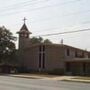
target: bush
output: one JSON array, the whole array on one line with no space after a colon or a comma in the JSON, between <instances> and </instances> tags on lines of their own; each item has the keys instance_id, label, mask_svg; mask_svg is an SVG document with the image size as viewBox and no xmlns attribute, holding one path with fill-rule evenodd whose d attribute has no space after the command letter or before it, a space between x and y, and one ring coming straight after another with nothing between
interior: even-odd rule
<instances>
[{"instance_id":1,"label":"bush","mask_svg":"<svg viewBox=\"0 0 90 90\"><path fill-rule=\"evenodd\" d=\"M18 67L17 69L18 73L28 73L32 71L30 70L29 70L25 67Z\"/></svg>"},{"instance_id":2,"label":"bush","mask_svg":"<svg viewBox=\"0 0 90 90\"><path fill-rule=\"evenodd\" d=\"M59 75L63 75L64 73L64 69L54 69L54 70L47 72L50 74Z\"/></svg>"}]
</instances>

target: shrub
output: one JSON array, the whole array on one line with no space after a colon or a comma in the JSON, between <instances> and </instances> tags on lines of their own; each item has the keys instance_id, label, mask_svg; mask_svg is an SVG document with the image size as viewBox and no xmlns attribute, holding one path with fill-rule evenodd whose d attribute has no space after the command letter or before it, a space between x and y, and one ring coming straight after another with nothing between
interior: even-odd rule
<instances>
[{"instance_id":1,"label":"shrub","mask_svg":"<svg viewBox=\"0 0 90 90\"><path fill-rule=\"evenodd\" d=\"M63 75L64 73L64 69L54 69L54 70L47 72L50 74L59 75Z\"/></svg>"}]
</instances>

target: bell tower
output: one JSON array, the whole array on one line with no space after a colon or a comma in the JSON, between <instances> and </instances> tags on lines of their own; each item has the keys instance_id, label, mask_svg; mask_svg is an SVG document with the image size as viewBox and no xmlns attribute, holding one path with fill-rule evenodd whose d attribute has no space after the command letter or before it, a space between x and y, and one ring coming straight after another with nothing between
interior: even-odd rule
<instances>
[{"instance_id":1,"label":"bell tower","mask_svg":"<svg viewBox=\"0 0 90 90\"><path fill-rule=\"evenodd\" d=\"M29 38L30 40L29 35L33 33L29 32L29 31L25 23L26 19L25 17L24 20L23 18L24 23L19 32L16 33L19 34L19 50L26 48L29 42Z\"/></svg>"}]
</instances>

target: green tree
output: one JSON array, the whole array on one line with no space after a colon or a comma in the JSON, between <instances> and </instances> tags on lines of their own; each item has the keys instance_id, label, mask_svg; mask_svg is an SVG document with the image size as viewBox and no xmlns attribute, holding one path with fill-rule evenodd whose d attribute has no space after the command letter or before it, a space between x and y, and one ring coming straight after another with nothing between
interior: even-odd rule
<instances>
[{"instance_id":1,"label":"green tree","mask_svg":"<svg viewBox=\"0 0 90 90\"><path fill-rule=\"evenodd\" d=\"M52 43L49 39L45 39L44 42L46 44L52 44Z\"/></svg>"},{"instance_id":2,"label":"green tree","mask_svg":"<svg viewBox=\"0 0 90 90\"><path fill-rule=\"evenodd\" d=\"M38 37L33 37L30 39L32 44L38 44L43 42L43 38L42 37L36 38Z\"/></svg>"},{"instance_id":3,"label":"green tree","mask_svg":"<svg viewBox=\"0 0 90 90\"><path fill-rule=\"evenodd\" d=\"M36 38L38 37L33 37L30 39L32 44L36 44L43 43L48 44L52 44L52 43L49 39L45 39L45 41L42 37Z\"/></svg>"},{"instance_id":4,"label":"green tree","mask_svg":"<svg viewBox=\"0 0 90 90\"><path fill-rule=\"evenodd\" d=\"M15 46L14 41L16 40L16 36L15 38L12 33L7 29L3 26L4 27L0 27L0 60L2 63L6 63L6 62L10 61L11 55L13 54L15 50Z\"/></svg>"}]
</instances>

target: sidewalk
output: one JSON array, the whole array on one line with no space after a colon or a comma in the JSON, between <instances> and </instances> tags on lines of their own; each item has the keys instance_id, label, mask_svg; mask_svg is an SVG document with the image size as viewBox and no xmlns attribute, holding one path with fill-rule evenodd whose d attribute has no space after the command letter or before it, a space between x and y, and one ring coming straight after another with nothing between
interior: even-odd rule
<instances>
[{"instance_id":1,"label":"sidewalk","mask_svg":"<svg viewBox=\"0 0 90 90\"><path fill-rule=\"evenodd\" d=\"M65 76L51 75L45 75L31 74L21 74L13 75L15 74L10 74L11 77L16 77L23 78L32 79L36 79L49 80L55 80L60 81L58 80L62 81L66 81L77 82L90 83L90 82L90 77L88 77L89 79L85 79L83 76L83 78L78 76ZM82 79L81 80L81 78L82 78Z\"/></svg>"},{"instance_id":2,"label":"sidewalk","mask_svg":"<svg viewBox=\"0 0 90 90\"><path fill-rule=\"evenodd\" d=\"M90 83L90 76L89 78L88 76L89 79L85 79L85 77L82 78L77 76L77 77L70 78L64 79L61 81L66 81L77 82L86 83Z\"/></svg>"},{"instance_id":3,"label":"sidewalk","mask_svg":"<svg viewBox=\"0 0 90 90\"><path fill-rule=\"evenodd\" d=\"M46 78L46 77L39 75L41 76L32 74L27 75L29 74L25 75L20 75L16 74L18 75L10 74L10 76L15 77L23 78L34 79L41 79Z\"/></svg>"},{"instance_id":4,"label":"sidewalk","mask_svg":"<svg viewBox=\"0 0 90 90\"><path fill-rule=\"evenodd\" d=\"M50 75L38 74L11 74L8 76L17 77L23 78L34 79L46 79L55 80L59 78L61 81L61 77L63 76L55 75Z\"/></svg>"},{"instance_id":5,"label":"sidewalk","mask_svg":"<svg viewBox=\"0 0 90 90\"><path fill-rule=\"evenodd\" d=\"M32 79L42 79L55 80L61 80L68 79L68 80L75 77L70 76L64 76L54 75L50 75L38 74L10 74L10 76L15 77L25 78Z\"/></svg>"}]
</instances>

